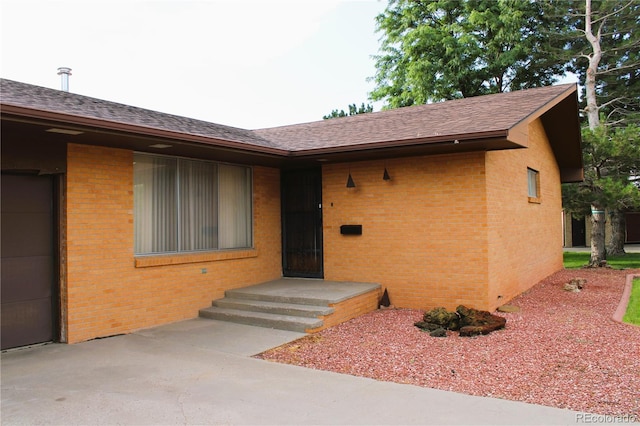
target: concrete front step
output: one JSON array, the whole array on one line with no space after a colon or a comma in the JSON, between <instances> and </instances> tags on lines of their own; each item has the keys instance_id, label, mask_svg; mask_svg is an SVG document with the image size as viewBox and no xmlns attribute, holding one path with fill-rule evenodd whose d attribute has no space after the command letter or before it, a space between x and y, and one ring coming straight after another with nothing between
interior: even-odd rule
<instances>
[{"instance_id":1,"label":"concrete front step","mask_svg":"<svg viewBox=\"0 0 640 426\"><path fill-rule=\"evenodd\" d=\"M254 286L250 287L240 288L225 291L225 297L236 299L263 301L278 303L319 306L331 303L330 299L324 299L317 295L313 294L299 294L292 292L289 294L284 294L278 291L272 293L270 292L255 291L258 286Z\"/></svg>"},{"instance_id":2,"label":"concrete front step","mask_svg":"<svg viewBox=\"0 0 640 426\"><path fill-rule=\"evenodd\" d=\"M282 278L276 280L225 291L225 297L214 301L211 307L200 310L200 317L265 327L302 332L316 332L329 326L335 325L377 308L380 288L380 284L349 282L335 282L316 279L294 278Z\"/></svg>"},{"instance_id":3,"label":"concrete front step","mask_svg":"<svg viewBox=\"0 0 640 426\"><path fill-rule=\"evenodd\" d=\"M322 319L297 316L268 313L225 308L214 306L207 308L199 310L200 317L243 324L300 332L306 332L306 330L321 327L323 323Z\"/></svg>"},{"instance_id":4,"label":"concrete front step","mask_svg":"<svg viewBox=\"0 0 640 426\"><path fill-rule=\"evenodd\" d=\"M239 299L231 297L227 297L213 301L212 305L221 308L268 313L283 315L316 318L319 316L324 316L329 315L334 312L334 309L328 306L306 305L290 303L275 302L262 300L244 299Z\"/></svg>"}]
</instances>

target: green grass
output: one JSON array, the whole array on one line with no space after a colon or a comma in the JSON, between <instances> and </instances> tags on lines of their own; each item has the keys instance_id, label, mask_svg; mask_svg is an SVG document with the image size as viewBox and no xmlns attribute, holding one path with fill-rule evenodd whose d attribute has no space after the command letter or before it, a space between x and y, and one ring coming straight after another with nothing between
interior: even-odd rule
<instances>
[{"instance_id":1,"label":"green grass","mask_svg":"<svg viewBox=\"0 0 640 426\"><path fill-rule=\"evenodd\" d=\"M607 264L615 269L619 269L640 268L640 253L628 253L621 256L607 256ZM576 268L580 268L588 264L590 259L590 252L564 252L564 267L569 269Z\"/></svg>"},{"instance_id":2,"label":"green grass","mask_svg":"<svg viewBox=\"0 0 640 426\"><path fill-rule=\"evenodd\" d=\"M640 278L635 278L632 283L631 294L628 303L627 309L625 314L623 317L623 321L630 324L640 325Z\"/></svg>"}]
</instances>

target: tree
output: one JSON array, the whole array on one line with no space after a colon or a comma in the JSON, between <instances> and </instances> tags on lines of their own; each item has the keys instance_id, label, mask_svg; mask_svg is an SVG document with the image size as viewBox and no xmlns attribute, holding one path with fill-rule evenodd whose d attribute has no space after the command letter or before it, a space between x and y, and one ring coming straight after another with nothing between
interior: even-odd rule
<instances>
[{"instance_id":1,"label":"tree","mask_svg":"<svg viewBox=\"0 0 640 426\"><path fill-rule=\"evenodd\" d=\"M620 214L627 210L640 207L640 191L637 178L640 167L640 128L634 125L623 127L614 127L600 126L592 130L588 128L583 128L583 158L585 174L584 181L577 184L566 184L563 188L563 204L566 210L575 216L582 217L590 213L594 215L605 215L592 210L608 208L615 214ZM604 243L595 245L592 243L592 254L589 266L600 266L605 263L606 255ZM592 226L592 241L604 238L604 228L597 228L594 236ZM596 251L594 256L594 246Z\"/></svg>"},{"instance_id":2,"label":"tree","mask_svg":"<svg viewBox=\"0 0 640 426\"><path fill-rule=\"evenodd\" d=\"M584 89L584 111L591 132L584 135L595 146L615 134L606 129L598 130L600 124L622 126L638 121L640 108L640 34L640 0L427 0L421 1L391 0L385 11L376 18L378 31L383 33L380 55L375 56L377 71L372 79L377 85L370 95L372 100L384 100L389 108L548 85L566 70L577 74ZM581 186L579 191L567 188L565 194L577 196L575 202L588 202L592 223L592 265L601 265L606 258L604 234L605 210L613 211L614 228L623 228L618 220L624 217L612 194L614 188L625 189L629 179L596 181L607 176L595 171L593 184ZM585 188L590 188L594 192L587 197Z\"/></svg>"},{"instance_id":3,"label":"tree","mask_svg":"<svg viewBox=\"0 0 640 426\"><path fill-rule=\"evenodd\" d=\"M635 0L625 3L613 2L611 14L605 22L601 45L603 51L600 67L595 76L601 87L598 94L600 101L600 113L605 117L607 123L613 125L636 124L640 125L640 0Z\"/></svg>"},{"instance_id":4,"label":"tree","mask_svg":"<svg viewBox=\"0 0 640 426\"><path fill-rule=\"evenodd\" d=\"M624 127L613 128L613 134L614 144L617 148L616 152L618 161L618 167L614 169L617 174L615 181L618 182L616 186L610 185L607 189L613 196L612 201L609 205L612 231L611 241L606 250L607 255L620 255L625 254L624 247L626 236L626 224L625 213L640 208L640 128L634 124Z\"/></svg>"},{"instance_id":5,"label":"tree","mask_svg":"<svg viewBox=\"0 0 640 426\"><path fill-rule=\"evenodd\" d=\"M427 0L418 2L409 0L391 0L384 12L377 17L377 31L383 34L380 55L375 56L377 72L372 79L377 85L370 95L372 100L386 100L386 108L392 108L548 85L554 82L557 76L563 73L563 64L554 61L541 50L545 41L542 29L551 26L538 2L517 0Z\"/></svg>"},{"instance_id":6,"label":"tree","mask_svg":"<svg viewBox=\"0 0 640 426\"><path fill-rule=\"evenodd\" d=\"M640 110L640 53L640 36L637 29L640 22L640 0L632 0L625 2L606 0L599 1L585 0L585 3L571 2L567 3L569 17L577 18L572 29L570 24L565 32L569 35L566 49L572 57L568 68L577 73L584 86L586 104L584 108L590 130L593 134L592 143L607 143L606 130L597 130L600 126L623 125L636 121ZM620 235L624 229L624 216L621 204L610 198L602 198L600 185L590 185L593 191L590 198L592 231L591 238L591 266L603 265L606 258L605 241L605 210L609 208L614 234L609 250L613 253L624 253L624 237ZM571 32L577 32L580 36L570 37ZM606 117L603 123L600 116ZM603 186L608 182L602 181Z\"/></svg>"},{"instance_id":7,"label":"tree","mask_svg":"<svg viewBox=\"0 0 640 426\"><path fill-rule=\"evenodd\" d=\"M568 24L564 60L569 60L568 70L577 74L584 89L585 111L591 130L599 125L602 117L607 125L621 125L640 122L640 0L583 0L583 2L568 1L565 13L573 19L573 26Z\"/></svg>"},{"instance_id":8,"label":"tree","mask_svg":"<svg viewBox=\"0 0 640 426\"><path fill-rule=\"evenodd\" d=\"M373 106L370 104L365 105L363 102L360 107L357 107L356 104L350 104L348 107L348 113L343 110L339 110L335 109L328 115L323 116L323 120L334 118L350 116L360 114L373 112Z\"/></svg>"}]
</instances>

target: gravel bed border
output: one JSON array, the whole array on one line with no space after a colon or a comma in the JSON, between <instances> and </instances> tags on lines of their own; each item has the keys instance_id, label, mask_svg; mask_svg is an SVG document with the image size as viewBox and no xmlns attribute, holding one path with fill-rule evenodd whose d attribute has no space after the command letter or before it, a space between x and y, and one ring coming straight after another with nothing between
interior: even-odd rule
<instances>
[{"instance_id":1,"label":"gravel bed border","mask_svg":"<svg viewBox=\"0 0 640 426\"><path fill-rule=\"evenodd\" d=\"M634 279L640 279L640 275L634 274L627 274L624 288L619 305L613 315L613 319L618 323L625 324L623 318L626 312L630 298ZM630 324L626 324L634 326L639 327L640 325Z\"/></svg>"},{"instance_id":2,"label":"gravel bed border","mask_svg":"<svg viewBox=\"0 0 640 426\"><path fill-rule=\"evenodd\" d=\"M412 324L422 318L423 311L412 309L391 309L379 310L257 355L261 359L399 383L404 383L474 395L499 398L604 415L623 416L640 421L640 327L618 322L612 315L620 308L627 275L640 275L640 269L623 271L607 269L568 269L557 272L507 304L519 307L520 312L508 313L495 312L507 319L506 328L485 336L463 337L451 332L444 338L432 337ZM588 280L581 292L563 291L564 284L577 276Z\"/></svg>"}]
</instances>

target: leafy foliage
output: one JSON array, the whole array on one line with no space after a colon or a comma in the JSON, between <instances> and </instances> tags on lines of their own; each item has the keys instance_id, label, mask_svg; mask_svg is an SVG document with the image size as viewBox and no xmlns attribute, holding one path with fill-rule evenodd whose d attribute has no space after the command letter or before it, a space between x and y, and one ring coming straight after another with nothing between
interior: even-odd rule
<instances>
[{"instance_id":1,"label":"leafy foliage","mask_svg":"<svg viewBox=\"0 0 640 426\"><path fill-rule=\"evenodd\" d=\"M370 104L365 105L363 102L360 107L357 107L356 104L350 104L348 107L348 112L341 110L334 109L330 114L323 116L323 119L328 119L342 117L351 116L359 114L368 113L373 112L373 106Z\"/></svg>"},{"instance_id":2,"label":"leafy foliage","mask_svg":"<svg viewBox=\"0 0 640 426\"><path fill-rule=\"evenodd\" d=\"M387 108L399 107L548 85L553 83L568 70L575 73L584 88L590 60L595 60L592 44L587 40L585 29L587 14L601 51L597 54L598 64L595 77L597 81L598 110L609 124L623 122L640 123L640 0L591 0L588 15L585 0L541 0L533 1L511 0L391 0L384 12L377 17L377 31L382 34L380 53L375 56L377 72L371 79L377 85L370 95L372 100L384 100Z\"/></svg>"},{"instance_id":3,"label":"leafy foliage","mask_svg":"<svg viewBox=\"0 0 640 426\"><path fill-rule=\"evenodd\" d=\"M377 17L377 28L383 35L380 55L375 56L377 72L373 79L377 86L370 95L373 100L384 100L392 108L548 85L554 82L563 71L562 65L547 57L542 49L545 41L542 28L550 25L538 2L515 0L427 0L418 2L409 0L391 0L385 11Z\"/></svg>"},{"instance_id":4,"label":"leafy foliage","mask_svg":"<svg viewBox=\"0 0 640 426\"><path fill-rule=\"evenodd\" d=\"M384 12L376 17L377 31L382 33L380 53L375 56L377 71L371 79L377 85L370 95L372 100L385 100L385 109L549 85L568 70L577 75L584 90L582 101L589 128L583 135L585 178L583 183L563 186L564 207L576 216L609 210L618 231L624 216L620 212L640 206L637 186L632 181L640 175L637 126L623 127L640 121L640 0L390 0ZM604 213L592 214L593 265L599 265L604 258ZM625 244L619 232L615 232L617 246Z\"/></svg>"},{"instance_id":5,"label":"leafy foliage","mask_svg":"<svg viewBox=\"0 0 640 426\"><path fill-rule=\"evenodd\" d=\"M591 0L591 12L592 30L597 38L601 56L595 74L597 82L598 112L607 124L633 123L640 124L640 0ZM585 1L573 1L569 0L559 12L556 8L556 13L564 13L568 24L564 30L565 52L559 57L568 63L567 69L578 75L580 83L584 87L589 63L594 53L584 34L585 22Z\"/></svg>"},{"instance_id":6,"label":"leafy foliage","mask_svg":"<svg viewBox=\"0 0 640 426\"><path fill-rule=\"evenodd\" d=\"M590 213L590 206L594 205L616 210L625 211L640 207L640 190L638 186L640 174L640 128L634 125L630 125L626 127L612 128L601 126L592 131L587 128L583 129L582 137L583 145L584 181L580 183L563 185L563 204L566 210L577 217L586 215Z\"/></svg>"}]
</instances>

